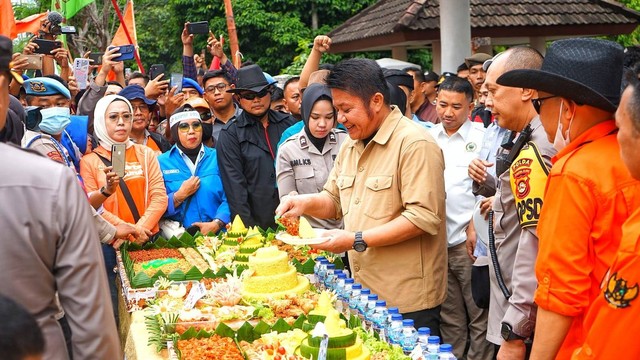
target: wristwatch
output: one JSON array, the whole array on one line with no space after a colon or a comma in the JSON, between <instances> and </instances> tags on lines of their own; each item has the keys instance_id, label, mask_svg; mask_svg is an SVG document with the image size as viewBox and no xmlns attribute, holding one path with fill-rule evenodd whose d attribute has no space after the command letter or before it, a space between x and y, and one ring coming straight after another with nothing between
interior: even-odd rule
<instances>
[{"instance_id":1,"label":"wristwatch","mask_svg":"<svg viewBox=\"0 0 640 360\"><path fill-rule=\"evenodd\" d=\"M106 186L105 188L104 186L100 188L100 193L107 198L111 196L113 194L111 194L106 191Z\"/></svg>"},{"instance_id":2,"label":"wristwatch","mask_svg":"<svg viewBox=\"0 0 640 360\"><path fill-rule=\"evenodd\" d=\"M506 341L517 340L523 340L526 338L521 336L514 333L511 325L507 323L503 322L502 321L501 330L501 334L502 338Z\"/></svg>"},{"instance_id":3,"label":"wristwatch","mask_svg":"<svg viewBox=\"0 0 640 360\"><path fill-rule=\"evenodd\" d=\"M362 233L361 231L357 231L356 233L355 231L355 239L353 245L353 249L357 252L364 252L367 248L368 247L367 243L363 240Z\"/></svg>"},{"instance_id":4,"label":"wristwatch","mask_svg":"<svg viewBox=\"0 0 640 360\"><path fill-rule=\"evenodd\" d=\"M220 229L224 229L225 227L225 223L221 220L216 218L216 219L212 220L218 224Z\"/></svg>"}]
</instances>

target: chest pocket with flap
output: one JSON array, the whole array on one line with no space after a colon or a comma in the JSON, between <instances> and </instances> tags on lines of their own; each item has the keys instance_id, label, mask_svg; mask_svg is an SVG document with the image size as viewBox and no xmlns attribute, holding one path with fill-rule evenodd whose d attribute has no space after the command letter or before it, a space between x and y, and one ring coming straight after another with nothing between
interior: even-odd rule
<instances>
[{"instance_id":1,"label":"chest pocket with flap","mask_svg":"<svg viewBox=\"0 0 640 360\"><path fill-rule=\"evenodd\" d=\"M387 176L371 176L366 179L365 184L366 190L364 194L365 198L363 202L363 210L365 215L374 219L382 219L391 216L394 211L393 204L394 192L392 188L393 180L393 176L385 175Z\"/></svg>"}]
</instances>

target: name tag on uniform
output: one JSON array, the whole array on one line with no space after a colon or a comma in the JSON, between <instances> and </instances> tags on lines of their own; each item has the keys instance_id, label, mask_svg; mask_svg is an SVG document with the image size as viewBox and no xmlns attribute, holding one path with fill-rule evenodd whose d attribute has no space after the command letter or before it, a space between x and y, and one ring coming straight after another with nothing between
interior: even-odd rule
<instances>
[{"instance_id":1,"label":"name tag on uniform","mask_svg":"<svg viewBox=\"0 0 640 360\"><path fill-rule=\"evenodd\" d=\"M311 165L311 160L309 159L295 159L290 161L290 166L294 167L299 166L306 166Z\"/></svg>"},{"instance_id":2,"label":"name tag on uniform","mask_svg":"<svg viewBox=\"0 0 640 360\"><path fill-rule=\"evenodd\" d=\"M180 170L178 169L169 169L167 170L163 170L163 174L168 175L172 174L176 174L180 173Z\"/></svg>"}]
</instances>

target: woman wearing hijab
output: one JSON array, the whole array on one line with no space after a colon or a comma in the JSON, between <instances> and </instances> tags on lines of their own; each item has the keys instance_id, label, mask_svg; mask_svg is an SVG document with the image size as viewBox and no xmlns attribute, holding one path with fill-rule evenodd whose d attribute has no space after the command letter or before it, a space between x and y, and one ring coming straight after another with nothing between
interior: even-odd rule
<instances>
[{"instance_id":1,"label":"woman wearing hijab","mask_svg":"<svg viewBox=\"0 0 640 360\"><path fill-rule=\"evenodd\" d=\"M96 208L103 204L102 217L115 226L125 223L133 225L138 234L158 233L158 223L167 206L167 197L155 152L147 146L134 144L129 138L132 126L133 116L132 106L124 97L116 95L108 95L98 101L94 113L94 133L100 145L92 152L82 157L80 161L80 170L91 205ZM111 165L111 150L113 144L122 144L126 145L125 158L125 176L120 179L108 178L104 170ZM115 287L115 274L113 270L116 265L115 249L111 246L103 243L102 247L111 293L114 313L117 321L117 291ZM114 193L109 192L115 181L119 182ZM123 188L128 190L130 200L124 195ZM146 241L148 237L144 236L139 240Z\"/></svg>"},{"instance_id":2,"label":"woman wearing hijab","mask_svg":"<svg viewBox=\"0 0 640 360\"><path fill-rule=\"evenodd\" d=\"M303 117L304 127L300 132L287 139L279 148L276 165L277 182L280 197L290 194L302 194L317 193L321 191L333 166L334 160L344 139L348 136L346 132L335 128L336 122L336 116L332 102L331 92L326 85L317 83L309 86L304 90L301 108L301 112ZM342 221L308 218L312 227L329 229L342 227Z\"/></svg>"},{"instance_id":3,"label":"woman wearing hijab","mask_svg":"<svg viewBox=\"0 0 640 360\"><path fill-rule=\"evenodd\" d=\"M100 145L91 153L84 156L80 163L80 172L85 184L92 206L103 202L104 210L103 217L115 226L123 222L135 225L143 233L145 228L153 233L158 233L158 223L167 206L167 197L158 162L155 153L146 146L135 144L129 140L133 117L131 104L123 97L116 95L110 95L101 99L96 106L94 116L94 132ZM119 185L114 193L109 193L104 168L111 165L111 149L113 144L122 144L126 145L125 158L125 176L119 181ZM123 192L123 182L132 198L129 202ZM132 199L133 203L129 205Z\"/></svg>"},{"instance_id":4,"label":"woman wearing hijab","mask_svg":"<svg viewBox=\"0 0 640 360\"><path fill-rule=\"evenodd\" d=\"M188 104L177 109L170 118L170 129L172 137L177 143L167 152L158 157L168 196L168 205L165 217L177 221L184 227L199 230L202 234L216 233L224 228L226 223L230 222L230 212L220 176L215 148L211 148L203 145L203 126L200 113Z\"/></svg>"}]
</instances>

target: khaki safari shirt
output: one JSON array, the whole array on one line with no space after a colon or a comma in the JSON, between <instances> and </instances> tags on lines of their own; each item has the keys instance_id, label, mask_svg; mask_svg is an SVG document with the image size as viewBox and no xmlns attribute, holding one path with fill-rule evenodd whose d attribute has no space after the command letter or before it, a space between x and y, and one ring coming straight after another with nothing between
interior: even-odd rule
<instances>
[{"instance_id":1,"label":"khaki safari shirt","mask_svg":"<svg viewBox=\"0 0 640 360\"><path fill-rule=\"evenodd\" d=\"M360 140L345 139L323 191L331 197L334 202L338 218L343 218L346 231L361 231L385 224L402 215L425 233L394 245L370 248L361 253L349 251L349 259L355 280L369 288L390 306L398 307L402 314L436 307L444 301L446 293L447 260L445 218L444 162L441 150L424 128L405 117L394 105L392 110L367 146Z\"/></svg>"}]
</instances>

